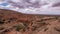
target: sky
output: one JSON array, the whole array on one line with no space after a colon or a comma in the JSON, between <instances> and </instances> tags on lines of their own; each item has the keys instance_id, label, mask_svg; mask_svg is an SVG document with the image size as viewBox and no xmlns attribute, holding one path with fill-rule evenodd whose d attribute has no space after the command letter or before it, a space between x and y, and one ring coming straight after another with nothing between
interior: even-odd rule
<instances>
[{"instance_id":1,"label":"sky","mask_svg":"<svg viewBox=\"0 0 60 34\"><path fill-rule=\"evenodd\" d=\"M52 7L49 5L41 6L41 8L32 8L34 7L24 8L22 9L18 7L12 6L13 5L9 3L5 1L5 2L0 1L0 9L3 8L4 9L8 9L20 12L26 14L37 14L50 15L60 15L60 7ZM16 2L17 4L19 0L17 1ZM14 1L14 2L16 1L12 0ZM48 6L48 7L47 8L47 6Z\"/></svg>"},{"instance_id":2,"label":"sky","mask_svg":"<svg viewBox=\"0 0 60 34\"><path fill-rule=\"evenodd\" d=\"M10 4L7 3L3 3L1 4L0 5L2 6L6 6Z\"/></svg>"}]
</instances>

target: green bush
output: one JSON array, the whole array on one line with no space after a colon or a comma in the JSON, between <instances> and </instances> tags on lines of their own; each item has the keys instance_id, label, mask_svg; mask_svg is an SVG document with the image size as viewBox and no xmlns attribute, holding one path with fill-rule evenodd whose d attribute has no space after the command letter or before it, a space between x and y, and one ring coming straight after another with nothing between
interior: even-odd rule
<instances>
[{"instance_id":1,"label":"green bush","mask_svg":"<svg viewBox=\"0 0 60 34\"><path fill-rule=\"evenodd\" d=\"M16 31L18 31L22 29L22 26L20 25L18 25L14 28L16 28Z\"/></svg>"}]
</instances>

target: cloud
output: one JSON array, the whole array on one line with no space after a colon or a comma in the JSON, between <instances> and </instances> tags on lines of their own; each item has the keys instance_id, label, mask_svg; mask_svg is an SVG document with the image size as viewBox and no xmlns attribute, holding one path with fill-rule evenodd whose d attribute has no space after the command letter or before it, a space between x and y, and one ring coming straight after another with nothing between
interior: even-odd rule
<instances>
[{"instance_id":1,"label":"cloud","mask_svg":"<svg viewBox=\"0 0 60 34\"><path fill-rule=\"evenodd\" d=\"M44 5L43 5L39 8L34 8L34 4L33 7L28 5L27 4L22 2L20 5L20 3L17 3L22 1L18 0L10 0L8 1L13 1L12 5L11 2L10 4L7 0L3 2L0 1L0 9L7 9L16 11L27 14L38 14L51 15L60 15L60 7L52 7L52 4ZM20 8L20 6L22 3L22 7L23 6L26 8ZM25 6L30 6L28 7ZM46 0L46 1L47 1L48 0ZM14 4L15 4L15 5L14 6ZM18 6L19 6L19 7L18 8Z\"/></svg>"}]
</instances>

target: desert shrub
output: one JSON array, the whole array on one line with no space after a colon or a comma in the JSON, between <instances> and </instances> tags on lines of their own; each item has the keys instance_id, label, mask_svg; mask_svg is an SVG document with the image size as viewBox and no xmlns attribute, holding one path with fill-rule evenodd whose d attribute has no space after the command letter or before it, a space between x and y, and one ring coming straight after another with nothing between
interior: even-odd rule
<instances>
[{"instance_id":1,"label":"desert shrub","mask_svg":"<svg viewBox=\"0 0 60 34\"><path fill-rule=\"evenodd\" d=\"M6 31L2 31L5 32L9 32L9 29L4 30Z\"/></svg>"},{"instance_id":2,"label":"desert shrub","mask_svg":"<svg viewBox=\"0 0 60 34\"><path fill-rule=\"evenodd\" d=\"M27 23L23 23L23 24L26 28L28 25Z\"/></svg>"},{"instance_id":3,"label":"desert shrub","mask_svg":"<svg viewBox=\"0 0 60 34\"><path fill-rule=\"evenodd\" d=\"M16 21L17 18L11 18L8 20L12 21Z\"/></svg>"},{"instance_id":4,"label":"desert shrub","mask_svg":"<svg viewBox=\"0 0 60 34\"><path fill-rule=\"evenodd\" d=\"M60 28L55 27L54 29L59 32L60 32Z\"/></svg>"},{"instance_id":5,"label":"desert shrub","mask_svg":"<svg viewBox=\"0 0 60 34\"><path fill-rule=\"evenodd\" d=\"M5 27L0 27L0 30L3 30L4 28Z\"/></svg>"},{"instance_id":6,"label":"desert shrub","mask_svg":"<svg viewBox=\"0 0 60 34\"><path fill-rule=\"evenodd\" d=\"M45 28L44 31L46 31L50 28Z\"/></svg>"},{"instance_id":7,"label":"desert shrub","mask_svg":"<svg viewBox=\"0 0 60 34\"><path fill-rule=\"evenodd\" d=\"M16 31L22 30L20 29L24 28L20 25L17 25L16 27L15 25Z\"/></svg>"},{"instance_id":8,"label":"desert shrub","mask_svg":"<svg viewBox=\"0 0 60 34\"><path fill-rule=\"evenodd\" d=\"M0 24L5 24L3 23L5 22L0 20Z\"/></svg>"}]
</instances>

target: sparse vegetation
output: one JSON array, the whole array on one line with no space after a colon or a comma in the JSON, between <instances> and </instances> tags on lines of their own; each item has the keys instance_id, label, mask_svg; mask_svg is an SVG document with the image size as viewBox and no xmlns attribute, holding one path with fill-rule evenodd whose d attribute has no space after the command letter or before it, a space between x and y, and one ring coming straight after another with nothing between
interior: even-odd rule
<instances>
[{"instance_id":1,"label":"sparse vegetation","mask_svg":"<svg viewBox=\"0 0 60 34\"><path fill-rule=\"evenodd\" d=\"M28 25L27 23L23 23L23 24L26 28Z\"/></svg>"},{"instance_id":2,"label":"sparse vegetation","mask_svg":"<svg viewBox=\"0 0 60 34\"><path fill-rule=\"evenodd\" d=\"M1 30L3 30L5 28L1 26L0 29Z\"/></svg>"},{"instance_id":3,"label":"sparse vegetation","mask_svg":"<svg viewBox=\"0 0 60 34\"><path fill-rule=\"evenodd\" d=\"M0 34L6 34L6 33L12 34L15 33L16 31L19 31L17 33L19 32L19 34L21 34L22 33L22 34L25 33L25 34L28 33L28 34L32 33L33 34L33 33L37 33L38 32L38 34L40 34L40 31L43 30L42 34L47 31L49 31L48 29L51 28L49 26L51 25L51 26L53 26L52 28L55 26L55 22L57 23L56 25L58 25L59 22L60 22L60 18L56 16L55 17L50 17L50 16L40 16L40 15L27 15L27 14L23 14L15 11L9 11L9 10L1 10L0 13L3 13L3 14L0 14L0 24L1 26L4 26L4 27L0 27ZM56 31L60 32L60 29L59 28L54 28ZM46 28L48 26L49 28ZM11 33L11 30L13 33ZM48 25L49 23L50 25ZM59 19L59 22L58 22ZM51 23L52 20L52 23ZM57 20L55 21L55 20ZM2 24L4 24L2 25ZM20 33L20 32L22 32ZM22 18L21 18L22 17ZM48 23L47 22L48 22ZM54 25L53 25L54 24ZM46 26L47 25L47 26ZM4 28L5 27L5 28ZM51 30L50 31L51 31ZM15 31L15 32L14 31ZM23 33L22 33L23 32ZM48 34L49 34L49 33Z\"/></svg>"},{"instance_id":4,"label":"sparse vegetation","mask_svg":"<svg viewBox=\"0 0 60 34\"><path fill-rule=\"evenodd\" d=\"M32 31L35 31L37 28L38 27L34 27L33 26Z\"/></svg>"},{"instance_id":5,"label":"sparse vegetation","mask_svg":"<svg viewBox=\"0 0 60 34\"><path fill-rule=\"evenodd\" d=\"M2 32L8 32L10 30L8 29L5 30L5 31Z\"/></svg>"},{"instance_id":6,"label":"sparse vegetation","mask_svg":"<svg viewBox=\"0 0 60 34\"><path fill-rule=\"evenodd\" d=\"M16 31L22 30L20 29L24 28L20 25L17 25L16 27L15 25Z\"/></svg>"},{"instance_id":7,"label":"sparse vegetation","mask_svg":"<svg viewBox=\"0 0 60 34\"><path fill-rule=\"evenodd\" d=\"M44 31L47 31L48 29L49 28L45 28Z\"/></svg>"},{"instance_id":8,"label":"sparse vegetation","mask_svg":"<svg viewBox=\"0 0 60 34\"><path fill-rule=\"evenodd\" d=\"M0 24L5 24L3 23L5 22L0 20Z\"/></svg>"},{"instance_id":9,"label":"sparse vegetation","mask_svg":"<svg viewBox=\"0 0 60 34\"><path fill-rule=\"evenodd\" d=\"M16 21L17 18L11 18L8 20L12 21Z\"/></svg>"},{"instance_id":10,"label":"sparse vegetation","mask_svg":"<svg viewBox=\"0 0 60 34\"><path fill-rule=\"evenodd\" d=\"M56 28L56 26L54 29L59 32L60 32L60 28Z\"/></svg>"},{"instance_id":11,"label":"sparse vegetation","mask_svg":"<svg viewBox=\"0 0 60 34\"><path fill-rule=\"evenodd\" d=\"M44 22L40 22L40 25L48 25Z\"/></svg>"}]
</instances>

